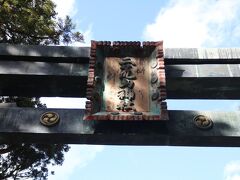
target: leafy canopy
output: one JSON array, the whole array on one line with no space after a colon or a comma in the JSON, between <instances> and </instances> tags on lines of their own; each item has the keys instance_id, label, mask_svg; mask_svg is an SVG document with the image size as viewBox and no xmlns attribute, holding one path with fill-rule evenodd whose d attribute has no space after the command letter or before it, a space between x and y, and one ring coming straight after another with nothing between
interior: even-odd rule
<instances>
[{"instance_id":1,"label":"leafy canopy","mask_svg":"<svg viewBox=\"0 0 240 180\"><path fill-rule=\"evenodd\" d=\"M48 173L48 169L47 165L51 164L54 165L62 165L64 158L63 152L67 152L69 149L69 145L55 144L52 145L48 144L12 144L10 145L0 145L0 179L25 179L29 178L34 179L47 179ZM51 173L54 174L53 170Z\"/></svg>"},{"instance_id":2,"label":"leafy canopy","mask_svg":"<svg viewBox=\"0 0 240 180\"><path fill-rule=\"evenodd\" d=\"M29 45L56 45L61 43L68 44L77 41L83 41L83 35L79 32L74 32L75 26L72 22L71 18L67 15L65 19L58 19L55 9L55 4L50 0L0 0L0 43L22 44ZM29 178L34 179L47 179L48 175L48 165L61 165L64 160L64 152L69 151L69 146L62 144L32 144L21 143L17 144L0 144L0 179L25 179ZM9 97L9 99L17 103L18 106L25 107L39 107L44 108L44 106L40 103L38 98Z\"/></svg>"},{"instance_id":3,"label":"leafy canopy","mask_svg":"<svg viewBox=\"0 0 240 180\"><path fill-rule=\"evenodd\" d=\"M83 41L83 35L79 32L73 32L75 26L72 22L71 18L68 15L64 20L59 18L57 20L57 14L55 10L56 5L50 0L0 0L0 24L1 22L0 31L0 43L25 44L36 45L43 44L41 45L58 44L61 42L65 44L68 44L74 41Z\"/></svg>"}]
</instances>

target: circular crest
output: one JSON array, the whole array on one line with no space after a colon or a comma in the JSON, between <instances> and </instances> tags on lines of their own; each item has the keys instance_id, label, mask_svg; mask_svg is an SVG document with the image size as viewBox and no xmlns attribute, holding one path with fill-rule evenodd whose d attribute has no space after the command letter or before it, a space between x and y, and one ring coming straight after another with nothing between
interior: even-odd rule
<instances>
[{"instance_id":1,"label":"circular crest","mask_svg":"<svg viewBox=\"0 0 240 180\"><path fill-rule=\"evenodd\" d=\"M44 125L47 126L51 126L55 125L59 122L60 118L58 114L55 112L46 112L42 114L40 118L40 122Z\"/></svg>"},{"instance_id":2,"label":"circular crest","mask_svg":"<svg viewBox=\"0 0 240 180\"><path fill-rule=\"evenodd\" d=\"M194 117L194 122L195 126L201 129L210 129L213 125L213 121L208 117L204 115L199 115Z\"/></svg>"}]
</instances>

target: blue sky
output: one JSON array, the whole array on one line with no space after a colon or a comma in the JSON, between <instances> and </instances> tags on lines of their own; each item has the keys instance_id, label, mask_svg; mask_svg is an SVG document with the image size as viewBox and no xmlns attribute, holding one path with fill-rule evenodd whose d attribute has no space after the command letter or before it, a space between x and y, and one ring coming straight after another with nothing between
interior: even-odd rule
<instances>
[{"instance_id":1,"label":"blue sky","mask_svg":"<svg viewBox=\"0 0 240 180\"><path fill-rule=\"evenodd\" d=\"M77 29L84 33L86 44L74 43L75 46L80 45L88 46L91 39L98 40L137 40L141 41L160 40L164 40L164 47L240 47L240 27L240 0L162 0L164 1L157 0L145 1L141 0L101 1L94 0L88 1L78 0L70 0L66 1L58 0L54 0L57 5L57 10L60 17L69 14L77 25ZM147 180L163 179L170 180L200 180L204 179L219 180L240 180L240 165L239 148L211 148L169 147L100 146L78 145L73 145L71 149L65 156L65 161L63 166L55 167L56 175L50 177L50 179L63 180L69 179L94 180L126 180L130 179ZM215 110L237 110L239 105L239 101L224 101L223 105L212 101L202 103L198 101L190 102L180 102L170 101L168 105L170 109L187 109L191 108ZM83 103L78 101L68 100L68 102L60 103L55 99L48 102L48 107L61 107L57 104L64 104L63 107L84 107Z\"/></svg>"}]
</instances>

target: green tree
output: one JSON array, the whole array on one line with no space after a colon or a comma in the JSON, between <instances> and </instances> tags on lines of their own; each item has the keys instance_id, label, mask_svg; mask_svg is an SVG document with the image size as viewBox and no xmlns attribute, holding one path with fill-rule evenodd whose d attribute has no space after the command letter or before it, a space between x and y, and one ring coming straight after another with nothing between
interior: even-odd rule
<instances>
[{"instance_id":1,"label":"green tree","mask_svg":"<svg viewBox=\"0 0 240 180\"><path fill-rule=\"evenodd\" d=\"M57 14L55 10L55 4L50 0L0 0L0 43L22 44L29 45L56 45L61 43L68 44L75 41L83 41L83 35L79 32L74 32L75 26L72 22L71 18L68 16L64 19L57 18ZM64 152L69 151L69 146L62 144L30 144L23 143L19 144L0 144L0 179L25 179L29 178L34 179L46 179L48 176L48 165L61 165L64 160ZM41 104L38 98L8 97L9 100L16 102L18 106L25 107L46 107Z\"/></svg>"},{"instance_id":2,"label":"green tree","mask_svg":"<svg viewBox=\"0 0 240 180\"><path fill-rule=\"evenodd\" d=\"M83 41L83 35L79 32L74 32L75 26L72 22L71 18L67 15L65 19L57 18L57 14L55 10L55 4L50 0L0 0L0 43L24 44L37 45L42 44L40 45L59 44L60 42L68 44L74 41Z\"/></svg>"},{"instance_id":3,"label":"green tree","mask_svg":"<svg viewBox=\"0 0 240 180\"><path fill-rule=\"evenodd\" d=\"M48 173L48 169L47 165L62 165L64 158L63 152L67 152L69 149L69 145L57 144L51 144L53 145L45 144L4 144L0 146L0 167L1 171L0 172L0 179L25 179L29 178L34 179L47 179ZM53 170L51 173L54 174Z\"/></svg>"}]
</instances>

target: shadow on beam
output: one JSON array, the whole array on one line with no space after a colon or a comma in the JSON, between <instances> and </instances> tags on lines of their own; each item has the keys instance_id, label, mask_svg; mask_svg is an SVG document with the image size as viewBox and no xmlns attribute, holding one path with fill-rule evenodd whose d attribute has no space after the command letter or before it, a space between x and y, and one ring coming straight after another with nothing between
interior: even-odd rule
<instances>
[{"instance_id":1,"label":"shadow on beam","mask_svg":"<svg viewBox=\"0 0 240 180\"><path fill-rule=\"evenodd\" d=\"M0 75L0 95L11 96L15 96L38 97L54 97L58 96L63 97L85 97L86 95L86 87L87 77L85 76L58 76L38 75Z\"/></svg>"},{"instance_id":2,"label":"shadow on beam","mask_svg":"<svg viewBox=\"0 0 240 180\"><path fill-rule=\"evenodd\" d=\"M56 143L79 144L93 144L116 145L142 145L165 146L227 146L231 147L240 146L240 112L209 112L187 111L169 111L170 121L83 121L84 110L50 109L13 108L11 109L0 109L0 143L7 143L25 142L32 143ZM60 117L60 121L56 126L48 127L41 125L39 119L42 113L47 111L53 111L58 113ZM213 122L213 127L209 129L204 129L204 130L197 128L193 122L194 117L198 115L204 115L209 117Z\"/></svg>"}]
</instances>

